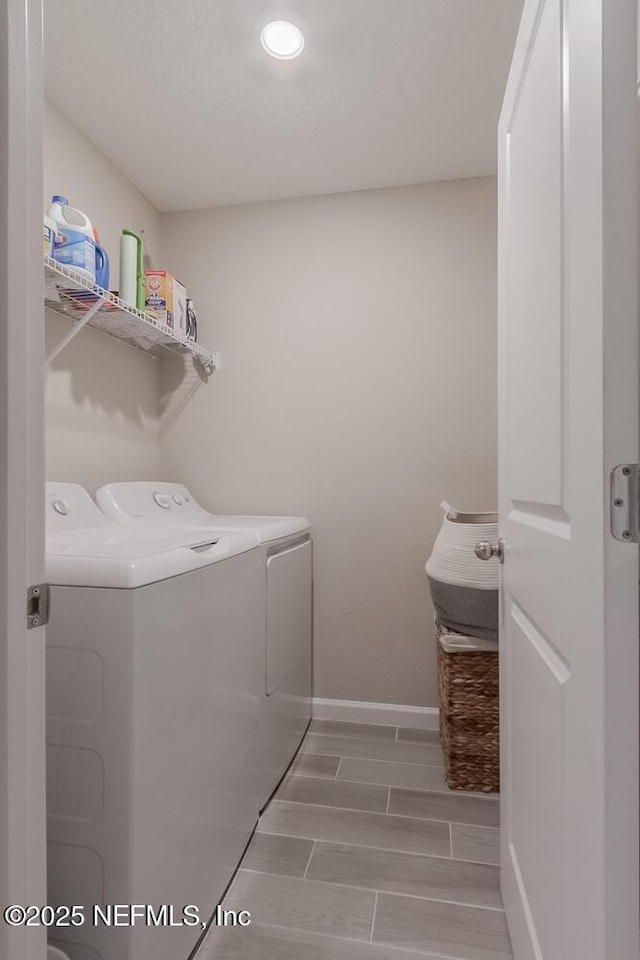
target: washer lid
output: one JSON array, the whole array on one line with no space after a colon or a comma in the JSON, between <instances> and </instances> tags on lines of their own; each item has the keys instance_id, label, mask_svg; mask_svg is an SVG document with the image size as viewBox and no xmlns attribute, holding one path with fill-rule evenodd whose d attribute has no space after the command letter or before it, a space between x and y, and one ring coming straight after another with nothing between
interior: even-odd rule
<instances>
[{"instance_id":1,"label":"washer lid","mask_svg":"<svg viewBox=\"0 0 640 960\"><path fill-rule=\"evenodd\" d=\"M256 547L255 537L249 534L218 532L210 527L204 536L197 537L188 531L178 530L162 534L150 531L141 536L139 530L133 531L116 524L109 524L100 531L83 531L70 534L51 534L46 539L46 577L49 584L123 588L131 589L179 575L223 560Z\"/></svg>"},{"instance_id":2,"label":"washer lid","mask_svg":"<svg viewBox=\"0 0 640 960\"><path fill-rule=\"evenodd\" d=\"M61 585L132 588L162 580L203 567L256 547L255 535L241 532L235 533L210 527L205 530L188 531L181 527L126 527L108 520L95 505L85 489L75 484L46 484L46 578L50 584Z\"/></svg>"},{"instance_id":3,"label":"washer lid","mask_svg":"<svg viewBox=\"0 0 640 960\"><path fill-rule=\"evenodd\" d=\"M308 531L311 525L306 518L297 517L249 516L231 516L208 513L196 500L183 484L158 481L142 482L124 482L114 483L101 487L96 494L97 503L106 516L121 523L151 522L163 525L176 524L195 530L200 527L214 527L220 530L250 532L254 534L257 543L265 543Z\"/></svg>"}]
</instances>

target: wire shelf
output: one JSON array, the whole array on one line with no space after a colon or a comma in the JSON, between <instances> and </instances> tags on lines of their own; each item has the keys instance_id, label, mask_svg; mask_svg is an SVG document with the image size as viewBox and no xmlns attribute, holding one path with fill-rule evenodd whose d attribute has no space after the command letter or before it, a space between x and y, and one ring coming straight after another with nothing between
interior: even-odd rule
<instances>
[{"instance_id":1,"label":"wire shelf","mask_svg":"<svg viewBox=\"0 0 640 960\"><path fill-rule=\"evenodd\" d=\"M154 317L129 305L113 294L88 281L75 271L46 256L44 260L44 301L47 308L73 321L74 325L67 335L56 346L46 359L48 365L86 325L155 357L162 357L168 351L183 356L189 353L207 375L213 373L219 365L219 353L212 352L163 324Z\"/></svg>"}]
</instances>

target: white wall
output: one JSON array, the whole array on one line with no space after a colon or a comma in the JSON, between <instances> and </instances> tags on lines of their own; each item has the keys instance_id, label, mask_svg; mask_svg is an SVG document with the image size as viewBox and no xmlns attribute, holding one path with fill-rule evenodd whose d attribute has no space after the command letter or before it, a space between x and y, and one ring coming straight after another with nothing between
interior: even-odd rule
<instances>
[{"instance_id":1,"label":"white wall","mask_svg":"<svg viewBox=\"0 0 640 960\"><path fill-rule=\"evenodd\" d=\"M159 364L146 356L88 329L57 357L46 373L46 478L82 483L92 489L112 479L144 479L157 476L159 468L158 410ZM118 289L119 236L123 227L144 231L146 243L153 256L159 248L160 216L152 206L69 120L50 103L45 101L44 128L44 192L43 209L47 210L53 193L60 193L89 215L111 257L110 289ZM47 351L66 333L70 323L46 310Z\"/></svg>"},{"instance_id":2,"label":"white wall","mask_svg":"<svg viewBox=\"0 0 640 960\"><path fill-rule=\"evenodd\" d=\"M431 619L424 564L441 521L440 502L444 497L462 509L488 509L496 507L496 190L491 178L163 215L162 256L183 279L197 304L201 340L222 352L222 368L163 431L160 456L164 478L185 481L204 504L220 512L306 514L315 526L316 696L427 705L437 705Z\"/></svg>"},{"instance_id":3,"label":"white wall","mask_svg":"<svg viewBox=\"0 0 640 960\"><path fill-rule=\"evenodd\" d=\"M313 521L316 540L316 695L326 697L432 705L437 703L429 600L423 566L441 519L440 499L475 510L495 506L495 473L495 182L492 178L161 215L52 104L45 104L44 202L59 191L90 215L112 257L111 289L117 289L118 237L123 226L143 231L155 263L173 270L185 281L199 308L200 339L223 353L223 368L159 426L159 363L87 330L55 360L46 377L47 477L84 483L90 490L111 479L167 478L185 480L204 503L222 512L306 514ZM67 330L67 322L48 312L46 323L48 349ZM166 367L165 385L177 372Z\"/></svg>"}]
</instances>

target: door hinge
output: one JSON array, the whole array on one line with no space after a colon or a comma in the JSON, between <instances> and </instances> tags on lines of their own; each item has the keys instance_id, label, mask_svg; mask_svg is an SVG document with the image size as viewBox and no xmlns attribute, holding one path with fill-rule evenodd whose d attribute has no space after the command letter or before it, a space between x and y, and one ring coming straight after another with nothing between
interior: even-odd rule
<instances>
[{"instance_id":1,"label":"door hinge","mask_svg":"<svg viewBox=\"0 0 640 960\"><path fill-rule=\"evenodd\" d=\"M27 625L28 629L36 628L47 624L49 620L49 584L44 583L30 586L27 591Z\"/></svg>"},{"instance_id":2,"label":"door hinge","mask_svg":"<svg viewBox=\"0 0 640 960\"><path fill-rule=\"evenodd\" d=\"M610 518L611 532L615 539L629 543L638 543L640 539L640 463L618 465L611 471L610 500Z\"/></svg>"}]
</instances>

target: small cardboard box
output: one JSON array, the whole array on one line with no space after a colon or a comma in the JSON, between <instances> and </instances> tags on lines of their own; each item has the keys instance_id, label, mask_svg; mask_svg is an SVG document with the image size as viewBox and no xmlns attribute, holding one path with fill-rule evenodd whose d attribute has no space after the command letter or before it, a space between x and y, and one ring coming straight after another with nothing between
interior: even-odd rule
<instances>
[{"instance_id":1,"label":"small cardboard box","mask_svg":"<svg viewBox=\"0 0 640 960\"><path fill-rule=\"evenodd\" d=\"M145 272L145 310L157 319L182 336L186 336L187 324L186 297L186 289L180 282L166 271L158 270L153 270Z\"/></svg>"}]
</instances>

